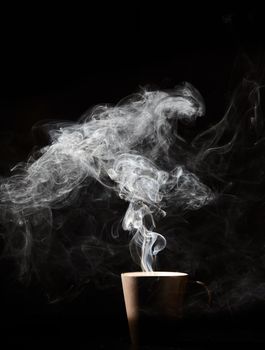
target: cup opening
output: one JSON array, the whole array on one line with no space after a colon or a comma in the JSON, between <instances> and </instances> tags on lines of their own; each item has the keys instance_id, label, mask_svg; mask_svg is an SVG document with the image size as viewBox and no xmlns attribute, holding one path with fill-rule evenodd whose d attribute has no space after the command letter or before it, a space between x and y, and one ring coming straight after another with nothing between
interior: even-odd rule
<instances>
[{"instance_id":1,"label":"cup opening","mask_svg":"<svg viewBox=\"0 0 265 350\"><path fill-rule=\"evenodd\" d=\"M121 276L128 277L173 277L188 276L188 274L187 273L179 272L158 271L149 271L147 272L141 271L137 272L130 272L122 273Z\"/></svg>"}]
</instances>

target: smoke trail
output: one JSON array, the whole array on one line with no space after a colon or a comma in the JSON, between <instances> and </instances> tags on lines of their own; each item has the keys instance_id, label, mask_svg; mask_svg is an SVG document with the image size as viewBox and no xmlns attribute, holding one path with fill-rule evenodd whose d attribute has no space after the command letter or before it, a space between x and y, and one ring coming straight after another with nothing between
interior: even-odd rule
<instances>
[{"instance_id":1,"label":"smoke trail","mask_svg":"<svg viewBox=\"0 0 265 350\"><path fill-rule=\"evenodd\" d=\"M49 129L50 144L31 157L26 164L20 164L14 168L12 177L1 179L0 195L1 217L6 228L7 242L7 249L22 260L22 272L27 271L31 255L39 248L48 252L52 232L53 210L68 207L85 188L91 188L95 180L107 189L116 193L129 204L122 226L132 234L130 249L133 259L140 264L143 270L152 270L154 257L166 246L166 240L162 235L154 231L156 217L166 215L165 208L169 206L198 209L214 198L209 188L200 182L199 178L187 169L181 162L181 147L177 151L172 148L176 140L185 142L178 132L178 122L188 124L204 114L204 105L201 97L197 90L189 84L185 83L171 91L143 91L122 101L116 106L97 106L84 115L78 123L64 123L45 127ZM36 224L43 229L34 230Z\"/></svg>"}]
</instances>

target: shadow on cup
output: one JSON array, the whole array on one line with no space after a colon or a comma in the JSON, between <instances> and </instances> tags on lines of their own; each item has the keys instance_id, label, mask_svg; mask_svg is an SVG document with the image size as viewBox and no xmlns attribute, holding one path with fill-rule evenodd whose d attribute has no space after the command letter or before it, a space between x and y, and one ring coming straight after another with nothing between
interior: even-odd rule
<instances>
[{"instance_id":1,"label":"shadow on cup","mask_svg":"<svg viewBox=\"0 0 265 350\"><path fill-rule=\"evenodd\" d=\"M132 345L132 349L138 349L143 345L170 344L176 335L176 323L183 317L184 301L186 295L189 278L188 274L180 272L163 272L157 271L155 272L131 272L121 274L122 285L130 335ZM210 304L210 293L207 287L201 281L195 281L195 283L202 285L206 290L208 294L208 301Z\"/></svg>"}]
</instances>

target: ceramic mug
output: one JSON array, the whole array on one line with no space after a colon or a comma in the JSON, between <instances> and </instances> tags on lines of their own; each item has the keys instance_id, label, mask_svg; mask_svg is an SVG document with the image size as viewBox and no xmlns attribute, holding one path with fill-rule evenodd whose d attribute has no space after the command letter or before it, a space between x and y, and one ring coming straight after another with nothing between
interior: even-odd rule
<instances>
[{"instance_id":1,"label":"ceramic mug","mask_svg":"<svg viewBox=\"0 0 265 350\"><path fill-rule=\"evenodd\" d=\"M169 325L182 318L183 314L184 301L189 283L195 283L204 287L208 296L209 305L211 301L211 295L209 290L203 282L199 281L191 281L187 273L179 272L174 272L156 271L154 272L130 272L121 274L122 285L127 316L131 341L135 349L146 340L148 341L153 340L155 343L155 337L158 336L168 338L167 329L169 329Z\"/></svg>"}]
</instances>

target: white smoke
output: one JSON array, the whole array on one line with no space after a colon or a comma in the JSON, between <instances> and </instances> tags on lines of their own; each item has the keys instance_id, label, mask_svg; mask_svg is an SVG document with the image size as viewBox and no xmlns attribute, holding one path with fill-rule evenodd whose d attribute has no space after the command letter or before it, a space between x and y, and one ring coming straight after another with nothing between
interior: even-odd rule
<instances>
[{"instance_id":1,"label":"white smoke","mask_svg":"<svg viewBox=\"0 0 265 350\"><path fill-rule=\"evenodd\" d=\"M24 255L30 254L31 244L33 238L26 217L42 210L51 210L69 205L82 186L89 186L89 179L94 179L112 191L116 191L119 196L130 204L123 220L123 228L132 234L130 249L133 259L140 264L143 270L153 270L153 258L166 246L166 239L155 231L155 217L167 215L164 209L169 205L192 209L198 209L212 199L213 195L209 188L200 182L199 178L189 171L181 164L177 164L169 151L178 135L176 121L190 122L204 114L204 106L201 96L191 85L186 83L170 92L160 91L144 91L123 101L116 106L98 106L82 117L78 124L63 124L49 130L51 144L41 149L37 157L30 158L27 164L20 164L14 170L14 175L1 181L1 206L14 222L28 228L23 231L24 239L21 247Z\"/></svg>"}]
</instances>

